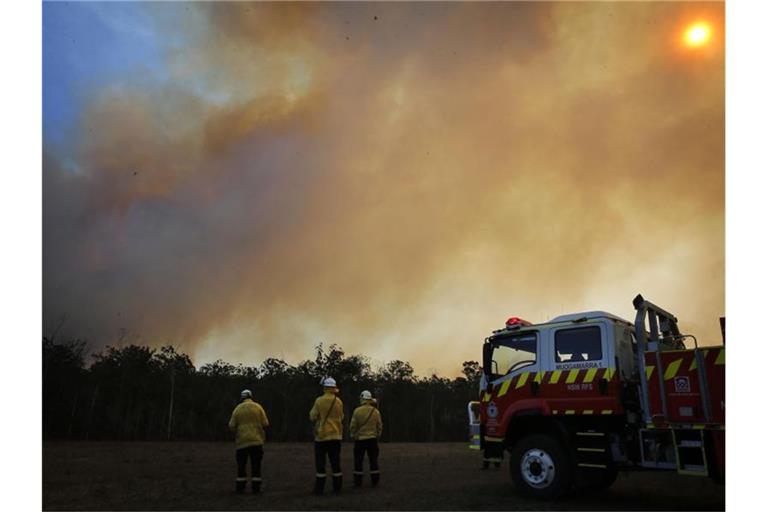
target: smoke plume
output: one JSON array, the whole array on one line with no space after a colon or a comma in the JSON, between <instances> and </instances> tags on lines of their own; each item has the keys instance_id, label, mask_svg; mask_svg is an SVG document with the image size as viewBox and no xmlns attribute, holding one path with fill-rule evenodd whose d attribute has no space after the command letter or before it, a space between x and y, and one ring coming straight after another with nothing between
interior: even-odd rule
<instances>
[{"instance_id":1,"label":"smoke plume","mask_svg":"<svg viewBox=\"0 0 768 512\"><path fill-rule=\"evenodd\" d=\"M637 292L677 314L682 329L711 344L719 339L717 317L724 315L724 75L723 4L621 3L430 3L358 4L177 3L149 5L159 33L183 44L169 45L164 56L169 78L157 84L113 83L93 90L73 138L73 162L65 162L53 148L44 147L44 333L66 316L63 332L88 339L95 349L122 340L156 345L171 343L193 355L196 365L219 358L253 364L273 355L297 362L322 340L371 357L375 363L393 358L410 360L419 372L458 373L462 360L479 358L481 340L513 314L537 322L568 312L601 309L632 319L631 299ZM678 36L687 22L704 15L714 26L712 46L695 52L681 47Z\"/></svg>"}]
</instances>

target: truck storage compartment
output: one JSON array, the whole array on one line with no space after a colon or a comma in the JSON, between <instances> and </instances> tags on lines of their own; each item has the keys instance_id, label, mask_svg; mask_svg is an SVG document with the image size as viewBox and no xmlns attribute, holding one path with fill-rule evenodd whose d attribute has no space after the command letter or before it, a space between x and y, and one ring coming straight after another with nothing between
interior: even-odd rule
<instances>
[{"instance_id":1,"label":"truck storage compartment","mask_svg":"<svg viewBox=\"0 0 768 512\"><path fill-rule=\"evenodd\" d=\"M670 423L693 424L715 423L725 424L725 347L713 347L688 350L650 351L645 352L645 366L651 422L655 424Z\"/></svg>"}]
</instances>

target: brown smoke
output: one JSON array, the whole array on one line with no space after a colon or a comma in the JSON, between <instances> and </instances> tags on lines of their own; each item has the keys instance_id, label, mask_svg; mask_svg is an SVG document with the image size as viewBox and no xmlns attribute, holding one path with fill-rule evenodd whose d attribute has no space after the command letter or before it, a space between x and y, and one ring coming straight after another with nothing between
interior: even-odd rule
<instances>
[{"instance_id":1,"label":"brown smoke","mask_svg":"<svg viewBox=\"0 0 768 512\"><path fill-rule=\"evenodd\" d=\"M168 54L171 84L145 90L116 85L98 93L82 117L76 172L65 171L52 153L44 157L44 328L67 314L66 332L89 338L96 347L115 342L123 327L140 343L180 345L201 363L220 357L252 364L272 355L298 361L319 341L333 342L381 361L396 357L412 361L419 372L457 373L462 360L480 358L480 341L511 314L538 321L576 310L603 309L631 319L631 299L637 292L678 314L682 328L713 344L718 338L717 317L724 314L724 103L723 6L715 4L616 3L386 4L220 4L193 4L189 25L181 13L191 3L154 6L161 27L188 44ZM686 53L675 38L692 17L705 17L715 27L712 48Z\"/></svg>"}]
</instances>

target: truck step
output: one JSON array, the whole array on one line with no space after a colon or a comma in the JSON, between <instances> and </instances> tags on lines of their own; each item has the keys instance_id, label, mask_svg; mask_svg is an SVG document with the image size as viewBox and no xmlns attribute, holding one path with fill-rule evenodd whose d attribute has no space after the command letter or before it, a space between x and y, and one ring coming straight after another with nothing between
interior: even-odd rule
<instances>
[{"instance_id":1,"label":"truck step","mask_svg":"<svg viewBox=\"0 0 768 512\"><path fill-rule=\"evenodd\" d=\"M605 469L607 468L607 465L602 464L584 463L578 463L577 466L580 467L590 468Z\"/></svg>"},{"instance_id":2,"label":"truck step","mask_svg":"<svg viewBox=\"0 0 768 512\"><path fill-rule=\"evenodd\" d=\"M687 464L678 469L679 474L706 476L708 475L707 467L703 465Z\"/></svg>"}]
</instances>

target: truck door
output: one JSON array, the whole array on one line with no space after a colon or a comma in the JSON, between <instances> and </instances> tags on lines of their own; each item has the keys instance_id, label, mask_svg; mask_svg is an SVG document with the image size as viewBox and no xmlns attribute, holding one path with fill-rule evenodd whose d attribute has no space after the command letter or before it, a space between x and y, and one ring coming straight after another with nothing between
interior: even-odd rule
<instances>
[{"instance_id":1,"label":"truck door","mask_svg":"<svg viewBox=\"0 0 768 512\"><path fill-rule=\"evenodd\" d=\"M506 412L509 408L518 404L520 400L533 397L532 385L535 380L535 376L541 369L540 344L538 332L534 331L527 331L491 338L489 342L489 350L487 362L487 372L489 376L490 390L484 394L483 400L484 406L484 421L489 438L504 433L502 422Z\"/></svg>"},{"instance_id":2,"label":"truck door","mask_svg":"<svg viewBox=\"0 0 768 512\"><path fill-rule=\"evenodd\" d=\"M613 330L609 330L603 322L573 326L566 326L551 330L551 352L549 356L555 369L545 378L548 385L543 387L543 393L553 414L584 415L614 414L617 409L616 381L614 355L610 341L613 337Z\"/></svg>"}]
</instances>

